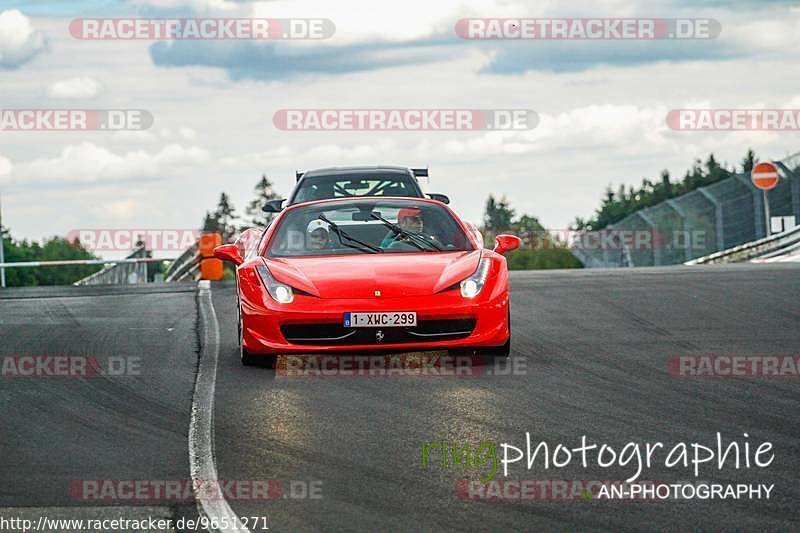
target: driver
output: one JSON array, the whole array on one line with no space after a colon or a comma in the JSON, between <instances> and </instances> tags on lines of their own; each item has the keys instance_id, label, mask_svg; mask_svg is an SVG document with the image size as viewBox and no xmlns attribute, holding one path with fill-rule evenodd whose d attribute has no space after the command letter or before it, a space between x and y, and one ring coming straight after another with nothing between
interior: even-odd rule
<instances>
[{"instance_id":1,"label":"driver","mask_svg":"<svg viewBox=\"0 0 800 533\"><path fill-rule=\"evenodd\" d=\"M424 227L424 220L420 208L401 208L398 212L397 218L399 227L403 230L412 234L422 234ZM381 243L381 248L387 248L396 243L402 243L408 239L402 235L398 234L391 230L386 236ZM427 237L434 242L438 242L438 239L434 236Z\"/></svg>"},{"instance_id":2,"label":"driver","mask_svg":"<svg viewBox=\"0 0 800 533\"><path fill-rule=\"evenodd\" d=\"M424 224L420 209L412 208L403 208L398 211L398 219L399 225L402 229L411 233L420 234L423 230Z\"/></svg>"},{"instance_id":3,"label":"driver","mask_svg":"<svg viewBox=\"0 0 800 533\"><path fill-rule=\"evenodd\" d=\"M315 219L308 224L306 232L306 246L308 250L320 250L327 249L330 244L330 238L329 225L324 221L319 219Z\"/></svg>"}]
</instances>

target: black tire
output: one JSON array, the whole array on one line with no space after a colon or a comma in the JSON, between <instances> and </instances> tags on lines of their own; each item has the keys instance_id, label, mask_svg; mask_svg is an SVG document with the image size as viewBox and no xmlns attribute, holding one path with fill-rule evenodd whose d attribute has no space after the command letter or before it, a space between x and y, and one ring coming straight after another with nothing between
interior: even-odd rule
<instances>
[{"instance_id":1,"label":"black tire","mask_svg":"<svg viewBox=\"0 0 800 533\"><path fill-rule=\"evenodd\" d=\"M252 357L249 353L243 346L243 334L242 321L241 304L237 300L237 333L238 345L240 356L240 360L243 366L250 366L253 364Z\"/></svg>"},{"instance_id":2,"label":"black tire","mask_svg":"<svg viewBox=\"0 0 800 533\"><path fill-rule=\"evenodd\" d=\"M473 355L499 357L509 357L511 350L511 320L510 309L509 307L508 316L509 336L507 341L503 345L494 347L480 347L472 349L467 348L448 350L448 355Z\"/></svg>"},{"instance_id":3,"label":"black tire","mask_svg":"<svg viewBox=\"0 0 800 533\"><path fill-rule=\"evenodd\" d=\"M242 366L253 366L257 364L257 358L250 354L247 350L240 346L240 358Z\"/></svg>"},{"instance_id":4,"label":"black tire","mask_svg":"<svg viewBox=\"0 0 800 533\"><path fill-rule=\"evenodd\" d=\"M258 354L253 354L240 346L240 359L243 366L251 367L255 366L265 368L275 368L277 362L278 356L274 355Z\"/></svg>"},{"instance_id":5,"label":"black tire","mask_svg":"<svg viewBox=\"0 0 800 533\"><path fill-rule=\"evenodd\" d=\"M253 354L244 348L243 343L243 333L241 313L241 308L237 305L238 315L238 339L241 365L246 366L259 366L269 368L274 368L277 361L277 356L271 355L263 355Z\"/></svg>"},{"instance_id":6,"label":"black tire","mask_svg":"<svg viewBox=\"0 0 800 533\"><path fill-rule=\"evenodd\" d=\"M505 344L500 346L494 347L479 348L475 350L476 355L498 357L508 357L510 354L511 337L509 334L509 337Z\"/></svg>"}]
</instances>

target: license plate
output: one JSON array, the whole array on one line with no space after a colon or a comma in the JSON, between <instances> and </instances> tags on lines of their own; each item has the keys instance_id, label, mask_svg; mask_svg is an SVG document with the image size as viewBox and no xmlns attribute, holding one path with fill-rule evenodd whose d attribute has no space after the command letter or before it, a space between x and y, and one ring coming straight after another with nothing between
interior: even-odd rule
<instances>
[{"instance_id":1,"label":"license plate","mask_svg":"<svg viewBox=\"0 0 800 533\"><path fill-rule=\"evenodd\" d=\"M344 327L396 327L417 326L417 321L416 312L348 312L344 314Z\"/></svg>"}]
</instances>

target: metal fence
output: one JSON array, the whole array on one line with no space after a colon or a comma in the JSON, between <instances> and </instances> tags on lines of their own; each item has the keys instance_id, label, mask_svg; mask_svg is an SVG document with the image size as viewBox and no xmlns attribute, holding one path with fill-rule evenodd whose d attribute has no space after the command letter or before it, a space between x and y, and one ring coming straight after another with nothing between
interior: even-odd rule
<instances>
[{"instance_id":1,"label":"metal fence","mask_svg":"<svg viewBox=\"0 0 800 533\"><path fill-rule=\"evenodd\" d=\"M729 178L639 211L610 226L606 230L626 232L649 232L658 236L650 246L638 247L623 246L588 249L584 246L572 246L571 251L587 267L656 266L678 264L768 236L762 191L754 187L748 174L736 174ZM771 217L794 217L795 223L800 223L800 153L777 162L783 176L778 185L767 193Z\"/></svg>"},{"instance_id":2,"label":"metal fence","mask_svg":"<svg viewBox=\"0 0 800 533\"><path fill-rule=\"evenodd\" d=\"M194 245L186 250L174 261L170 264L165 273L165 281L170 282L177 281L194 280L199 273L199 264L200 260L199 247L196 242Z\"/></svg>"},{"instance_id":3,"label":"metal fence","mask_svg":"<svg viewBox=\"0 0 800 533\"><path fill-rule=\"evenodd\" d=\"M109 264L99 271L87 277L75 282L74 285L104 285L108 284L121 285L125 285L147 283L147 263L144 259L149 259L147 250L143 246L138 248L125 258L128 262ZM142 260L134 262L132 260Z\"/></svg>"}]
</instances>

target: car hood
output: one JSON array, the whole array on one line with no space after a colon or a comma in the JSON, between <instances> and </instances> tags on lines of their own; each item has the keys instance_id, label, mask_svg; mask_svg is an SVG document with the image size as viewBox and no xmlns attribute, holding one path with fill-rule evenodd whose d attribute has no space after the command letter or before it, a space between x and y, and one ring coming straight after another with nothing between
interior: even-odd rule
<instances>
[{"instance_id":1,"label":"car hood","mask_svg":"<svg viewBox=\"0 0 800 533\"><path fill-rule=\"evenodd\" d=\"M477 269L482 250L457 252L445 252L366 254L339 256L288 258L265 258L265 262L276 279L297 289L322 298L374 298L377 290L383 298L431 295L441 291L471 275Z\"/></svg>"}]
</instances>

